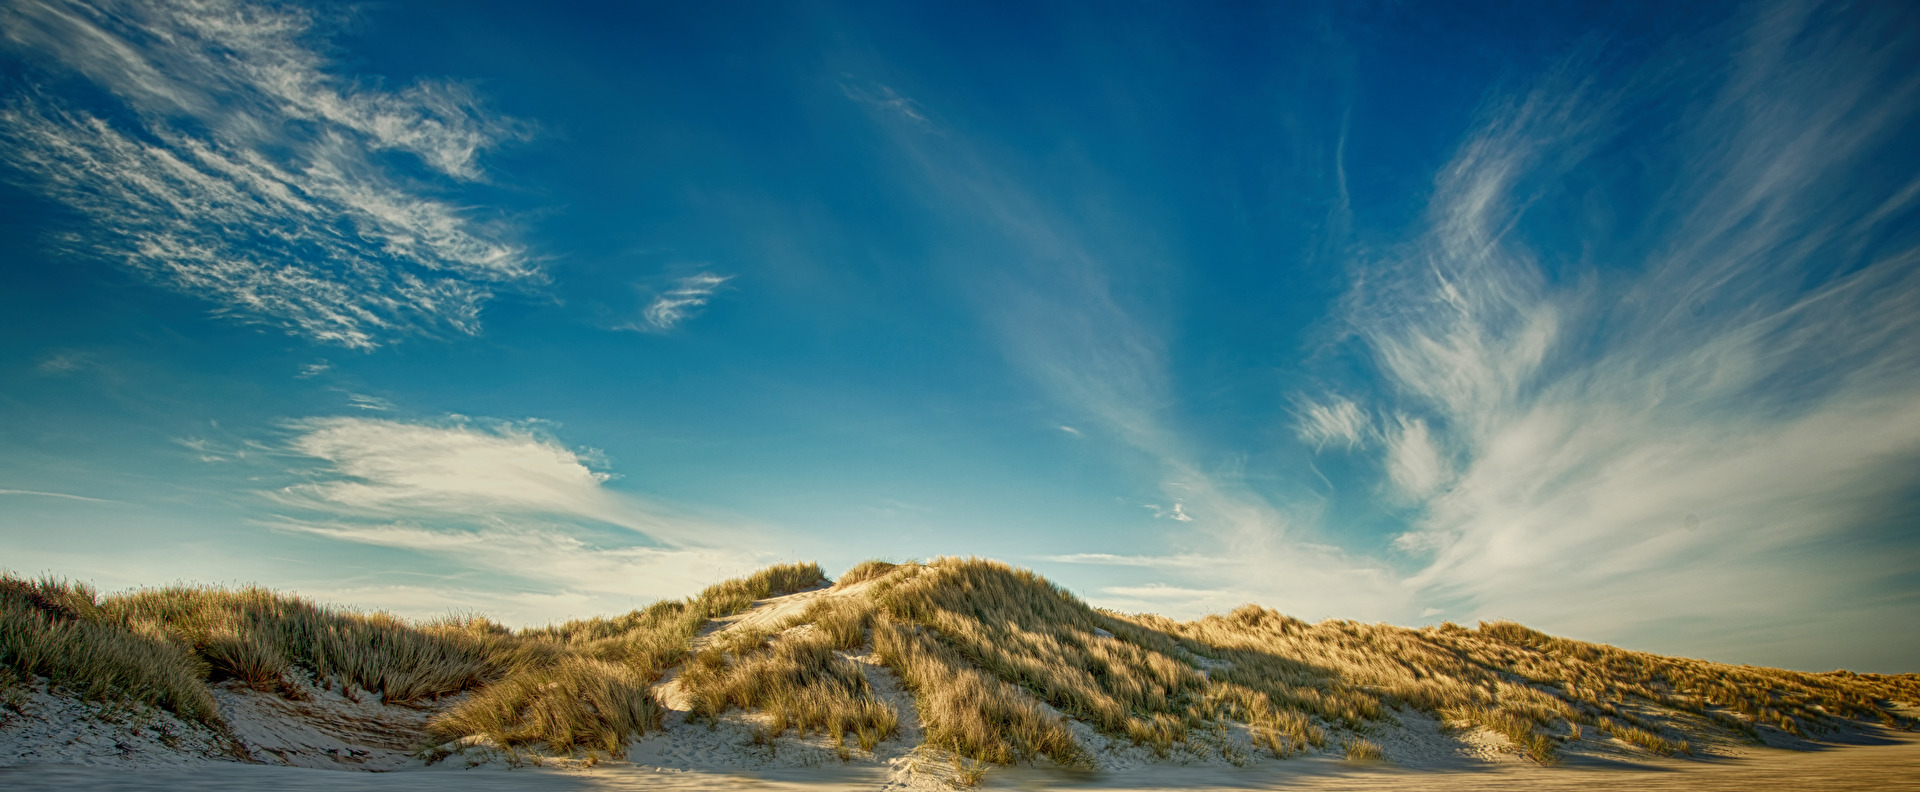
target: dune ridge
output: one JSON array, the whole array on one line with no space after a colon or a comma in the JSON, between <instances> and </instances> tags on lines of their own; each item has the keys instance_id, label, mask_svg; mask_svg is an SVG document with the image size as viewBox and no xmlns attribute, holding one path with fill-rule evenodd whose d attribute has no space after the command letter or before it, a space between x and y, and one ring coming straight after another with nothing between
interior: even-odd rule
<instances>
[{"instance_id":1,"label":"dune ridge","mask_svg":"<svg viewBox=\"0 0 1920 792\"><path fill-rule=\"evenodd\" d=\"M976 785L1011 764L1108 775L1176 765L1245 768L1294 760L1439 769L1479 764L1586 765L1601 761L1714 760L1769 746L1804 749L1914 728L1920 676L1798 672L1669 657L1558 637L1506 622L1412 628L1334 620L1311 624L1256 605L1188 622L1095 609L1033 572L982 559L942 558L922 563L864 562L829 582L816 564L784 564L623 615L515 631L478 617L417 623L313 603L257 588L170 587L102 597L81 584L0 577L0 764L156 765L230 761L353 770L628 766L662 772L750 771L800 767L868 768L881 788L931 789Z\"/></svg>"}]
</instances>

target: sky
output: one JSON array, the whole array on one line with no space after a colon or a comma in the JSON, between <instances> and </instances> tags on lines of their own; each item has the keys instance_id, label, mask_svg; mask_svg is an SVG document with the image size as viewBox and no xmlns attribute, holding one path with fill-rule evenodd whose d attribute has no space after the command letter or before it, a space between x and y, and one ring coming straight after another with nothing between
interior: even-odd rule
<instances>
[{"instance_id":1,"label":"sky","mask_svg":"<svg viewBox=\"0 0 1920 792\"><path fill-rule=\"evenodd\" d=\"M1920 10L1908 3L1397 3L521 3L480 0L305 5L215 0L0 0L0 568L91 582L105 591L177 583L272 586L323 601L420 617L477 612L515 626L618 613L774 562L984 556L1035 569L1097 606L1191 618L1255 602L1298 617L1428 624L1509 618L1560 635L1677 655L1814 670L1920 672L1920 186Z\"/></svg>"}]
</instances>

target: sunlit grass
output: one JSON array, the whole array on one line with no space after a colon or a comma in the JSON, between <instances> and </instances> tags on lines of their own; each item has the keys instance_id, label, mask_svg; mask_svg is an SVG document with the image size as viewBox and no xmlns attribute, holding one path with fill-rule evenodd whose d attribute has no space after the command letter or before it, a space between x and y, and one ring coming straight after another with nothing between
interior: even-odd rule
<instances>
[{"instance_id":1,"label":"sunlit grass","mask_svg":"<svg viewBox=\"0 0 1920 792\"><path fill-rule=\"evenodd\" d=\"M945 558L925 563L861 563L784 624L719 632L696 654L693 642L711 620L743 612L759 600L825 584L817 564L782 565L622 615L517 631L478 618L417 622L325 606L258 588L166 587L104 597L77 583L0 577L0 687L17 687L35 677L80 698L151 705L221 729L209 683L230 680L266 692L298 696L297 676L374 691L389 703L423 704L464 692L430 719L429 736L440 743L479 736L506 750L620 756L629 740L661 730L665 711L648 689L678 665L696 726L740 709L763 717L762 741L792 732L828 735L847 757L899 734L903 715L878 697L856 655L869 651L911 690L926 743L967 769L1039 758L1086 767L1094 760L1068 718L1164 758L1214 751L1239 764L1246 747L1216 739L1232 723L1246 724L1254 746L1282 758L1335 746L1357 762L1385 757L1381 744L1363 738L1404 708L1430 713L1449 729L1487 729L1543 765L1555 762L1568 741L1614 738L1653 755L1688 755L1701 728L1757 741L1766 729L1813 737L1856 721L1911 728L1893 702L1920 702L1920 677L1789 671L1667 657L1555 637L1510 622L1414 629L1337 620L1309 623L1254 605L1188 622L1097 610L1038 575L990 560Z\"/></svg>"}]
</instances>

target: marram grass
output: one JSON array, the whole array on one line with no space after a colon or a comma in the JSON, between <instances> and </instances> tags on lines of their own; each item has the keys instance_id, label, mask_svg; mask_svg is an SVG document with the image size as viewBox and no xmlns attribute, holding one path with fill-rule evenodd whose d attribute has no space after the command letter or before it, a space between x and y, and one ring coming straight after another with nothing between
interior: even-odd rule
<instances>
[{"instance_id":1,"label":"marram grass","mask_svg":"<svg viewBox=\"0 0 1920 792\"><path fill-rule=\"evenodd\" d=\"M1660 656L1551 636L1508 622L1415 629L1333 620L1310 624L1255 605L1189 622L1097 610L1034 573L979 559L944 558L925 563L866 562L850 570L803 613L770 631L732 630L693 654L694 639L712 619L742 612L759 600L825 584L817 564L782 565L622 615L516 632L479 618L417 622L323 606L256 588L171 587L103 597L81 584L0 576L0 686L37 676L81 698L147 704L220 728L208 683L229 679L266 691L286 691L290 672L357 685L396 703L426 703L464 692L429 722L434 743L480 736L511 750L620 755L629 740L662 729L664 710L648 689L675 665L694 702L693 729L736 708L765 714L770 739L788 731L828 735L848 756L898 734L902 715L877 697L855 656L870 652L911 690L926 742L969 768L1043 758L1073 766L1092 762L1067 718L1158 754L1237 749L1205 740L1231 723L1246 723L1257 746L1279 758L1338 745L1355 762L1381 759L1380 745L1359 737L1404 708L1429 713L1450 728L1485 728L1541 763L1552 763L1568 739L1613 739L1660 756L1690 753L1689 737L1705 728L1756 740L1766 728L1814 737L1854 720L1911 729L1894 702L1920 703L1920 676L1797 672Z\"/></svg>"}]
</instances>

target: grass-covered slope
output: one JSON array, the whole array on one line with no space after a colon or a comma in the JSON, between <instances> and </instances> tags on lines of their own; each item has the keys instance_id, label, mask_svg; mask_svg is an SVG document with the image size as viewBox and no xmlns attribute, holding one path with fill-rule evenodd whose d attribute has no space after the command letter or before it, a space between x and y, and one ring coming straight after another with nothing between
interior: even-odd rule
<instances>
[{"instance_id":1,"label":"grass-covered slope","mask_svg":"<svg viewBox=\"0 0 1920 792\"><path fill-rule=\"evenodd\" d=\"M470 690L472 695L435 716L431 730L443 737L482 735L505 747L540 745L561 754L581 746L618 753L626 739L658 724L660 713L645 688L685 652L694 633L710 618L742 611L758 599L824 583L817 564L773 566L751 576L718 584L687 600L662 602L617 618L600 618L517 632L480 618L411 623L383 613L358 613L254 588L167 587L101 598L84 584L0 576L0 687L43 676L55 687L85 699L155 706L218 729L224 727L208 684L233 679L259 690L292 693L288 673L300 670L327 684L339 682L378 692L386 703L415 704Z\"/></svg>"},{"instance_id":2,"label":"grass-covered slope","mask_svg":"<svg viewBox=\"0 0 1920 792\"><path fill-rule=\"evenodd\" d=\"M663 728L664 710L649 688L674 666L691 703L690 728L740 709L764 714L774 739L791 729L866 749L898 733L902 716L876 695L855 656L870 651L911 689L927 745L979 762L1004 763L1040 757L1083 766L1094 759L1068 719L1164 756L1173 750L1228 750L1227 729L1245 729L1259 749L1279 758L1340 743L1355 758L1377 757L1380 747L1359 737L1394 718L1397 707L1423 711L1456 728L1487 727L1544 764L1579 735L1609 734L1657 754L1685 754L1702 730L1756 739L1764 729L1814 737L1854 720L1911 728L1893 703L1920 704L1920 677L1796 672L1667 657L1549 636L1512 623L1412 628L1338 621L1310 624L1255 605L1189 622L1097 610L1037 575L989 560L942 558L929 563L862 563L779 623L757 622L696 640L710 620L745 612L756 601L825 584L814 564L783 565L620 616L515 632L478 618L417 623L323 606L257 589L166 588L105 597L77 584L0 577L0 683L38 675L76 696L147 703L220 727L208 683L226 679L277 692L293 670L379 692L389 702L432 705L431 742L480 737L512 750L621 754L628 741Z\"/></svg>"},{"instance_id":3,"label":"grass-covered slope","mask_svg":"<svg viewBox=\"0 0 1920 792\"><path fill-rule=\"evenodd\" d=\"M988 676L977 684L994 695L956 695L947 690L965 675L903 671L911 685L945 704L921 706L935 733L961 754L995 762L1038 752L1071 762L1063 731L1020 705L1029 696L1116 737L1164 749L1224 720L1250 724L1261 743L1279 757L1326 743L1326 726L1354 730L1389 717L1395 705L1425 711L1457 726L1483 726L1503 734L1538 761L1553 762L1559 744L1584 728L1597 729L1659 754L1685 753L1682 724L1704 723L1752 737L1759 726L1805 735L1837 728L1843 718L1912 727L1889 707L1893 701L1920 702L1920 677L1798 672L1675 658L1553 637L1504 621L1469 629L1450 624L1420 629L1339 621L1309 624L1254 605L1191 622L1094 610L1033 573L986 560L945 559L860 572L880 579L870 589L882 612L874 640L890 664L963 661Z\"/></svg>"}]
</instances>

